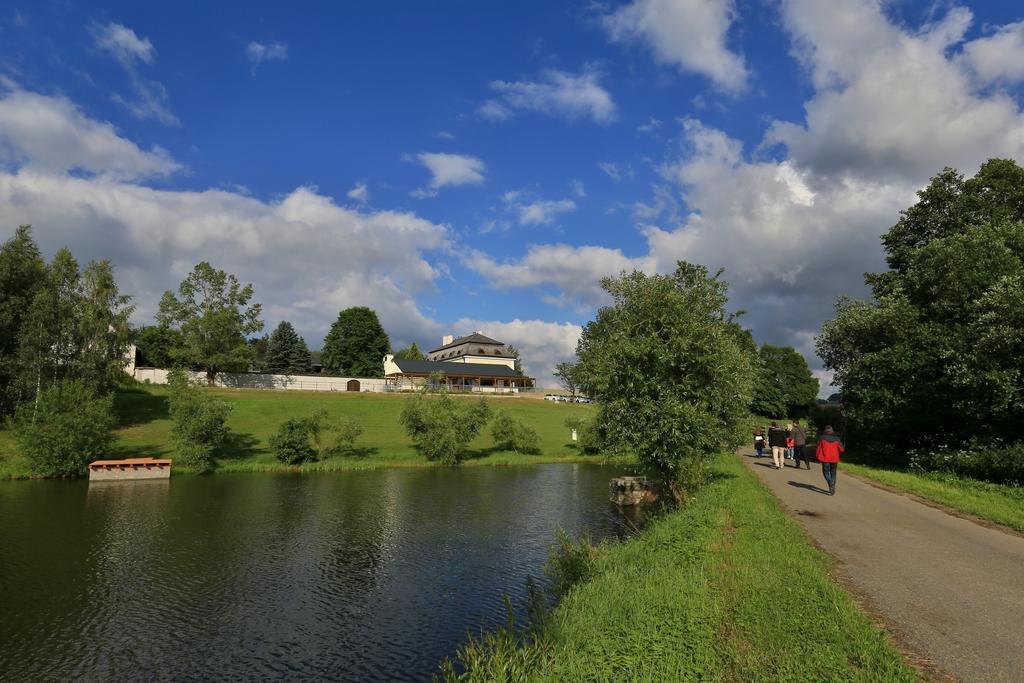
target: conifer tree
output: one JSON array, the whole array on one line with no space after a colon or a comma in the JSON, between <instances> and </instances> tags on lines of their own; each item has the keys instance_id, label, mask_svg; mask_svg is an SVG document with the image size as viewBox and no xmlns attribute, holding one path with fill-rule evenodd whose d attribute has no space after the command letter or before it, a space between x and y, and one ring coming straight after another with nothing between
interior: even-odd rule
<instances>
[{"instance_id":1,"label":"conifer tree","mask_svg":"<svg viewBox=\"0 0 1024 683\"><path fill-rule=\"evenodd\" d=\"M267 348L267 357L266 364L268 372L284 374L307 373L311 368L309 350L303 339L296 332L290 322L282 321L270 336Z\"/></svg>"}]
</instances>

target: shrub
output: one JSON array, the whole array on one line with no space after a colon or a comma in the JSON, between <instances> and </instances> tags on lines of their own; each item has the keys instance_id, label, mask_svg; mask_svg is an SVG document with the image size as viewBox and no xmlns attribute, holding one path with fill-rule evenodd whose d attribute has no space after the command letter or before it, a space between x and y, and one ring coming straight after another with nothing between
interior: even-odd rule
<instances>
[{"instance_id":1,"label":"shrub","mask_svg":"<svg viewBox=\"0 0 1024 683\"><path fill-rule=\"evenodd\" d=\"M232 409L231 405L208 394L191 381L184 370L176 369L169 372L169 407L173 422L171 434L176 447L176 457L186 465L200 472L210 471L214 467L213 455L217 448L223 444L229 432L226 421Z\"/></svg>"},{"instance_id":2,"label":"shrub","mask_svg":"<svg viewBox=\"0 0 1024 683\"><path fill-rule=\"evenodd\" d=\"M355 441L363 432L363 427L356 419L348 416L344 416L334 423L333 428L335 436L335 442L332 449L335 452L350 452L354 450Z\"/></svg>"},{"instance_id":3,"label":"shrub","mask_svg":"<svg viewBox=\"0 0 1024 683\"><path fill-rule=\"evenodd\" d=\"M598 550L585 537L575 543L564 530L559 528L556 532L556 545L550 547L548 560L543 570L551 582L550 594L557 599L564 597L573 586L587 581L596 575Z\"/></svg>"},{"instance_id":4,"label":"shrub","mask_svg":"<svg viewBox=\"0 0 1024 683\"><path fill-rule=\"evenodd\" d=\"M498 411L491 428L491 433L497 449L512 451L518 453L536 454L540 452L539 437L536 431L530 426L522 422L504 411Z\"/></svg>"},{"instance_id":5,"label":"shrub","mask_svg":"<svg viewBox=\"0 0 1024 683\"><path fill-rule=\"evenodd\" d=\"M600 453L603 449L603 438L597 420L589 419L574 416L566 419L565 424L567 428L576 430L577 434L577 444L579 448L583 453L591 455Z\"/></svg>"},{"instance_id":6,"label":"shrub","mask_svg":"<svg viewBox=\"0 0 1024 683\"><path fill-rule=\"evenodd\" d=\"M909 456L909 465L911 469L948 473L956 476L981 480L999 484L1017 485L1024 486L1024 442L1008 445L997 444L991 445L975 445L969 448L956 450L946 449L923 451L910 451Z\"/></svg>"},{"instance_id":7,"label":"shrub","mask_svg":"<svg viewBox=\"0 0 1024 683\"><path fill-rule=\"evenodd\" d=\"M20 405L14 425L16 436L21 450L28 459L34 473L49 477L84 475L89 462L108 453L114 440L113 430L115 425L112 395L97 395L82 380L61 380L42 390L36 403L31 402Z\"/></svg>"},{"instance_id":8,"label":"shrub","mask_svg":"<svg viewBox=\"0 0 1024 683\"><path fill-rule=\"evenodd\" d=\"M278 460L288 464L297 464L317 460L317 452L310 442L313 422L308 418L292 418L285 421L270 439L270 444Z\"/></svg>"},{"instance_id":9,"label":"shrub","mask_svg":"<svg viewBox=\"0 0 1024 683\"><path fill-rule=\"evenodd\" d=\"M483 398L470 405L455 402L443 389L435 396L428 396L429 391L425 390L418 395L407 400L400 416L400 421L419 450L431 461L439 461L449 465L458 465L464 456L466 447L485 425L490 417L490 407Z\"/></svg>"}]
</instances>

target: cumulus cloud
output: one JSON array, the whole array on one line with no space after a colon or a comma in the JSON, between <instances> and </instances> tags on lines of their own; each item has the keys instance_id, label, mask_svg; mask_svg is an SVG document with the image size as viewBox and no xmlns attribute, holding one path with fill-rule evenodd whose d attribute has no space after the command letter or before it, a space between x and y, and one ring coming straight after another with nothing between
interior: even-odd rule
<instances>
[{"instance_id":1,"label":"cumulus cloud","mask_svg":"<svg viewBox=\"0 0 1024 683\"><path fill-rule=\"evenodd\" d=\"M529 376L534 377L539 388L553 388L559 386L553 375L556 363L574 359L578 341L583 329L577 324L550 322L539 320L486 321L470 319L461 319L455 324L455 329L468 331L477 330L488 336L516 347L521 353L525 373Z\"/></svg>"},{"instance_id":2,"label":"cumulus cloud","mask_svg":"<svg viewBox=\"0 0 1024 683\"><path fill-rule=\"evenodd\" d=\"M353 188L346 193L347 197L361 204L366 203L369 199L369 191L367 185L364 183L357 183Z\"/></svg>"},{"instance_id":3,"label":"cumulus cloud","mask_svg":"<svg viewBox=\"0 0 1024 683\"><path fill-rule=\"evenodd\" d=\"M135 180L165 176L180 170L181 166L159 147L145 151L131 141L119 136L112 125L95 121L85 116L79 108L65 98L43 95L19 89L0 94L0 160L40 172L63 173L77 171L124 180Z\"/></svg>"},{"instance_id":4,"label":"cumulus cloud","mask_svg":"<svg viewBox=\"0 0 1024 683\"><path fill-rule=\"evenodd\" d=\"M268 325L289 318L315 349L339 309L364 304L377 310L387 330L398 342L442 333L442 326L419 311L415 295L437 291L435 282L446 266L433 258L447 252L450 238L447 228L406 212L353 210L309 187L298 187L277 200L265 201L240 192L215 189L183 191L156 189L139 184L140 179L172 172L180 166L166 155L147 152L115 132L111 125L89 119L68 100L15 90L0 99L0 142L5 168L0 171L0 223L9 227L31 222L44 252L50 253L67 244L79 259L109 258L117 265L120 288L137 297L137 322L150 322L162 292L175 287L194 264L204 259L254 285Z\"/></svg>"},{"instance_id":5,"label":"cumulus cloud","mask_svg":"<svg viewBox=\"0 0 1024 683\"><path fill-rule=\"evenodd\" d=\"M132 69L137 62L152 63L155 56L155 49L148 38L141 38L130 28L115 22L111 22L102 26L93 26L92 29L95 45L110 54L126 68Z\"/></svg>"},{"instance_id":6,"label":"cumulus cloud","mask_svg":"<svg viewBox=\"0 0 1024 683\"><path fill-rule=\"evenodd\" d=\"M515 207L518 215L518 221L520 225L544 225L553 223L557 215L576 210L576 203L570 199L544 200L536 201L525 204L520 204Z\"/></svg>"},{"instance_id":7,"label":"cumulus cloud","mask_svg":"<svg viewBox=\"0 0 1024 683\"><path fill-rule=\"evenodd\" d=\"M288 57L288 48L287 44L279 42L274 42L265 44L255 41L250 41L245 48L245 54L252 66L252 72L255 73L256 68L265 62L276 60L285 61Z\"/></svg>"},{"instance_id":8,"label":"cumulus cloud","mask_svg":"<svg viewBox=\"0 0 1024 683\"><path fill-rule=\"evenodd\" d=\"M573 179L569 184L571 193L578 198L582 198L586 197L586 192L585 187L583 182L577 179Z\"/></svg>"},{"instance_id":9,"label":"cumulus cloud","mask_svg":"<svg viewBox=\"0 0 1024 683\"><path fill-rule=\"evenodd\" d=\"M530 245L525 256L518 260L499 261L478 250L471 250L464 260L466 265L488 279L497 288L535 288L545 291L544 301L562 307L571 307L580 312L589 311L606 302L605 294L600 288L600 281L603 277L637 269L652 273L657 261L651 257L629 258L621 250L597 246L576 246L565 244Z\"/></svg>"},{"instance_id":10,"label":"cumulus cloud","mask_svg":"<svg viewBox=\"0 0 1024 683\"><path fill-rule=\"evenodd\" d=\"M655 202L637 205L635 215L647 244L647 256L629 259L619 251L594 246L542 245L531 247L524 258L501 262L475 253L469 263L498 287L528 287L546 291L549 300L596 306L600 301L599 277L635 267L651 272L670 272L679 258L726 270L733 305L748 311L747 319L760 341L795 346L809 358L818 376L826 377L813 353L813 336L832 312L836 295L864 295L862 273L885 268L879 237L916 198L915 192L947 164L971 174L986 159L995 156L1024 160L1024 115L1014 99L989 83L1010 77L1003 67L977 68L962 38L972 19L968 10L954 9L939 21L913 31L893 24L874 0L787 0L781 7L794 52L815 85L803 121L772 122L759 149L778 147L783 153L762 161L724 132L692 119L682 122L679 147L661 169L663 180L654 187ZM681 216L664 196L667 182L684 201L689 213ZM1017 29L995 29L994 38ZM666 225L651 223L672 216Z\"/></svg>"},{"instance_id":11,"label":"cumulus cloud","mask_svg":"<svg viewBox=\"0 0 1024 683\"><path fill-rule=\"evenodd\" d=\"M1009 82L1018 82L1024 80L1024 21L1001 26L993 35L977 39L965 44L963 50L965 60L984 82L1003 80Z\"/></svg>"},{"instance_id":12,"label":"cumulus cloud","mask_svg":"<svg viewBox=\"0 0 1024 683\"><path fill-rule=\"evenodd\" d=\"M509 118L515 110L531 111L560 117L570 120L586 118L600 124L610 123L616 116L616 108L611 94L601 86L599 73L592 69L586 69L578 75L558 70L550 69L543 72L540 81L494 81L489 85L498 95L497 99L488 100L478 109L478 113L485 118L500 121Z\"/></svg>"},{"instance_id":13,"label":"cumulus cloud","mask_svg":"<svg viewBox=\"0 0 1024 683\"><path fill-rule=\"evenodd\" d=\"M431 172L431 178L426 188L415 190L410 193L415 197L425 197L436 196L438 190L444 187L482 184L485 179L485 163L475 156L445 153L420 153L414 158Z\"/></svg>"},{"instance_id":14,"label":"cumulus cloud","mask_svg":"<svg viewBox=\"0 0 1024 683\"><path fill-rule=\"evenodd\" d=\"M659 62L676 66L681 70L707 76L719 89L734 92L745 89L749 74L742 56L730 51L727 45L727 34L737 14L733 0L632 0L634 1L603 18L603 24L611 38L618 42L638 41L647 45Z\"/></svg>"}]
</instances>

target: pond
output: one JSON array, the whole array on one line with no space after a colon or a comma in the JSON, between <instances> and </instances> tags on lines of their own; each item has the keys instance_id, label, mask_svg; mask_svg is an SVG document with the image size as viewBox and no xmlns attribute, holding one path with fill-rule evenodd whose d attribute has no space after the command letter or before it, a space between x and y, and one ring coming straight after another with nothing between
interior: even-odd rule
<instances>
[{"instance_id":1,"label":"pond","mask_svg":"<svg viewBox=\"0 0 1024 683\"><path fill-rule=\"evenodd\" d=\"M594 540L622 533L626 525L608 501L608 480L622 469L591 465L541 465L521 467L442 469L398 469L326 474L239 474L134 482L26 481L0 482L0 680L215 680L324 679L362 681L427 680L470 630L491 629L505 622L504 594L521 603L528 575L538 578L556 527Z\"/></svg>"}]
</instances>

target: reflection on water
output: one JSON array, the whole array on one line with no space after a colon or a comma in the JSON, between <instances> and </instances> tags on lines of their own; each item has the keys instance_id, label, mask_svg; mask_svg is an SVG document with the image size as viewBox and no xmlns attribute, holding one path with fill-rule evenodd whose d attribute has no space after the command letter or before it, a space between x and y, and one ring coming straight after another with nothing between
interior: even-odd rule
<instances>
[{"instance_id":1,"label":"reflection on water","mask_svg":"<svg viewBox=\"0 0 1024 683\"><path fill-rule=\"evenodd\" d=\"M607 500L608 479L622 473L614 468L579 465L544 465L531 467L399 470L329 474L224 475L130 482L0 481L0 680L251 679L425 680L471 629L492 628L504 622L503 594L522 599L527 575L538 578L557 524L574 536L588 534L595 540L623 531L623 522Z\"/></svg>"}]
</instances>

